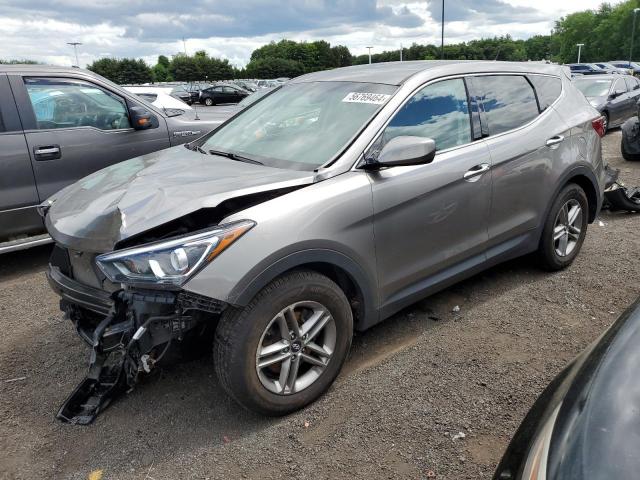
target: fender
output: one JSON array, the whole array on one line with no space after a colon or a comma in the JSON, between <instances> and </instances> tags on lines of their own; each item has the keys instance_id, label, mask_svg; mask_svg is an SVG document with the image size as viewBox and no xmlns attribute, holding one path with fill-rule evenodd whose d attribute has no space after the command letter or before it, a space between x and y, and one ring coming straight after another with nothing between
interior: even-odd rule
<instances>
[{"instance_id":1,"label":"fender","mask_svg":"<svg viewBox=\"0 0 640 480\"><path fill-rule=\"evenodd\" d=\"M289 270L313 263L320 263L336 267L345 272L358 289L363 301L363 316L356 326L356 330L363 330L377 323L379 319L378 305L375 284L375 279L371 279L355 260L340 252L330 249L314 248L294 252L266 266L260 264L253 269L239 282L229 294L228 301L234 305L246 306L257 293L275 278Z\"/></svg>"}]
</instances>

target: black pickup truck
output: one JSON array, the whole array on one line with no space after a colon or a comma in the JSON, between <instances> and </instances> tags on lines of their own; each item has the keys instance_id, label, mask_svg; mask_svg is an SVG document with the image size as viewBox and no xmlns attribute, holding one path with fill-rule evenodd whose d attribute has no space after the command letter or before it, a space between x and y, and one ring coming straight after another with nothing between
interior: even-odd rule
<instances>
[{"instance_id":1,"label":"black pickup truck","mask_svg":"<svg viewBox=\"0 0 640 480\"><path fill-rule=\"evenodd\" d=\"M190 141L210 131L225 119L219 117L207 119L207 113L170 109L159 109L102 77L91 72L76 68L54 67L38 65L0 65L0 254L45 243L50 241L36 207L54 193L81 178L111 164Z\"/></svg>"}]
</instances>

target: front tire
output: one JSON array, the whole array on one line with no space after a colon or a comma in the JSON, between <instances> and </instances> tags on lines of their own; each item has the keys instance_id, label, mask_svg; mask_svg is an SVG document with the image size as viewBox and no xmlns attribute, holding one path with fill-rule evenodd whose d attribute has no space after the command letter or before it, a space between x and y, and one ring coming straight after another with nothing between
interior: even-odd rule
<instances>
[{"instance_id":1,"label":"front tire","mask_svg":"<svg viewBox=\"0 0 640 480\"><path fill-rule=\"evenodd\" d=\"M204 102L206 106L213 106L214 104L214 102L212 98L208 97L206 98L205 98Z\"/></svg>"},{"instance_id":2,"label":"front tire","mask_svg":"<svg viewBox=\"0 0 640 480\"><path fill-rule=\"evenodd\" d=\"M538 251L538 257L543 268L552 271L560 270L569 266L578 254L584 241L586 234L588 222L588 201L584 190L576 184L571 183L563 188L552 205L545 223Z\"/></svg>"},{"instance_id":3,"label":"front tire","mask_svg":"<svg viewBox=\"0 0 640 480\"><path fill-rule=\"evenodd\" d=\"M218 325L214 342L214 365L220 383L227 393L245 408L267 415L284 415L299 409L314 401L330 387L341 369L350 348L353 331L353 317L349 302L340 287L327 277L312 271L295 271L286 274L270 283L244 308L226 310Z\"/></svg>"}]
</instances>

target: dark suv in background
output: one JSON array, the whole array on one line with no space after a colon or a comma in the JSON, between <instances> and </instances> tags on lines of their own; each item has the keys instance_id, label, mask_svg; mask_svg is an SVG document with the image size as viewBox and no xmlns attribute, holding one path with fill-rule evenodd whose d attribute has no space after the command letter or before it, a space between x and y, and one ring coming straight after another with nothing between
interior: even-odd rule
<instances>
[{"instance_id":1,"label":"dark suv in background","mask_svg":"<svg viewBox=\"0 0 640 480\"><path fill-rule=\"evenodd\" d=\"M35 206L64 187L99 169L124 160L187 142L210 131L221 123L222 119L207 120L202 111L197 118L194 113L181 110L159 109L94 73L76 68L50 67L39 65L0 65L0 254L51 241Z\"/></svg>"}]
</instances>

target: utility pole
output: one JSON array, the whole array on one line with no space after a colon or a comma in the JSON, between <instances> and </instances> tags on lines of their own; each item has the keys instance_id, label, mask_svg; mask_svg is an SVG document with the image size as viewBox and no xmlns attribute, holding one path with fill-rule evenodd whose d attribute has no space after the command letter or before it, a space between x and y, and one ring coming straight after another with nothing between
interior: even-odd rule
<instances>
[{"instance_id":1,"label":"utility pole","mask_svg":"<svg viewBox=\"0 0 640 480\"><path fill-rule=\"evenodd\" d=\"M638 11L640 11L640 8L634 8L633 13L633 25L632 29L631 42L629 58L629 64L631 64L632 60L633 49L634 43L634 38L636 27L636 19Z\"/></svg>"},{"instance_id":2,"label":"utility pole","mask_svg":"<svg viewBox=\"0 0 640 480\"><path fill-rule=\"evenodd\" d=\"M577 63L580 63L581 55L581 51L582 47L586 44L582 43L577 44L575 45L578 46L578 56Z\"/></svg>"},{"instance_id":3,"label":"utility pole","mask_svg":"<svg viewBox=\"0 0 640 480\"><path fill-rule=\"evenodd\" d=\"M403 60L403 47L401 43L400 48L400 62L404 61Z\"/></svg>"},{"instance_id":4,"label":"utility pole","mask_svg":"<svg viewBox=\"0 0 640 480\"><path fill-rule=\"evenodd\" d=\"M184 51L185 56L187 56L187 52L186 45L185 37L183 35L182 39L183 43Z\"/></svg>"},{"instance_id":5,"label":"utility pole","mask_svg":"<svg viewBox=\"0 0 640 480\"><path fill-rule=\"evenodd\" d=\"M374 47L370 46L366 46L368 47L364 47L368 49L369 53L368 52L369 58L369 64L373 63L372 62L371 53L371 49Z\"/></svg>"},{"instance_id":6,"label":"utility pole","mask_svg":"<svg viewBox=\"0 0 640 480\"><path fill-rule=\"evenodd\" d=\"M76 62L75 66L78 67L79 67L79 62L78 57L77 46L82 45L82 43L78 42L67 42L68 45L73 46L75 55Z\"/></svg>"},{"instance_id":7,"label":"utility pole","mask_svg":"<svg viewBox=\"0 0 640 480\"><path fill-rule=\"evenodd\" d=\"M441 38L441 59L445 60L443 59L445 58L444 51L444 29L445 9L445 0L442 0L442 11Z\"/></svg>"}]
</instances>

